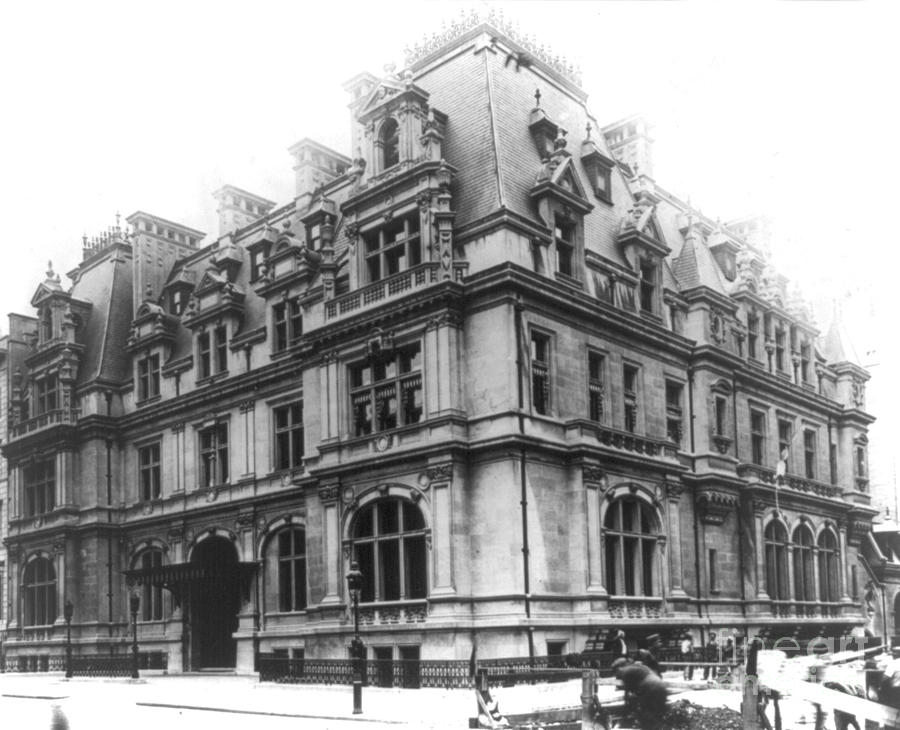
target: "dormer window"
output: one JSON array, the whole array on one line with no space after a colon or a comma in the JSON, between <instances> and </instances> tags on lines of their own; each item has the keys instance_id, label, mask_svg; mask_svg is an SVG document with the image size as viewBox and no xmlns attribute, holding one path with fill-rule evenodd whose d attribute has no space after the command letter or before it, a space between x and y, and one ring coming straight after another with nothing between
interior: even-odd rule
<instances>
[{"instance_id":1,"label":"dormer window","mask_svg":"<svg viewBox=\"0 0 900 730\"><path fill-rule=\"evenodd\" d=\"M44 377L36 379L35 384L35 406L36 410L35 415L42 415L58 409L58 380L56 374L50 374Z\"/></svg>"},{"instance_id":2,"label":"dormer window","mask_svg":"<svg viewBox=\"0 0 900 730\"><path fill-rule=\"evenodd\" d=\"M188 292L183 289L177 289L172 292L170 302L170 313L176 316L181 316L185 309L189 298Z\"/></svg>"},{"instance_id":3,"label":"dormer window","mask_svg":"<svg viewBox=\"0 0 900 730\"><path fill-rule=\"evenodd\" d=\"M251 252L250 257L250 283L254 282L258 280L261 274L261 270L265 261L265 252L261 249L256 249Z\"/></svg>"},{"instance_id":4,"label":"dormer window","mask_svg":"<svg viewBox=\"0 0 900 730\"><path fill-rule=\"evenodd\" d=\"M778 372L785 372L785 330L780 328L775 330L775 365Z\"/></svg>"},{"instance_id":5,"label":"dormer window","mask_svg":"<svg viewBox=\"0 0 900 730\"><path fill-rule=\"evenodd\" d=\"M419 227L419 216L417 211L411 215L391 221L380 228L363 234L365 263L368 282L372 283L422 263L422 250Z\"/></svg>"},{"instance_id":6,"label":"dormer window","mask_svg":"<svg viewBox=\"0 0 900 730\"><path fill-rule=\"evenodd\" d=\"M752 314L748 314L747 319L747 353L749 358L754 360L758 359L758 351L757 346L759 331L759 320L758 316Z\"/></svg>"},{"instance_id":7,"label":"dormer window","mask_svg":"<svg viewBox=\"0 0 900 730\"><path fill-rule=\"evenodd\" d=\"M396 120L392 118L388 118L382 125L379 135L380 152L381 160L381 171L385 170L399 163L399 126Z\"/></svg>"},{"instance_id":8,"label":"dormer window","mask_svg":"<svg viewBox=\"0 0 900 730\"><path fill-rule=\"evenodd\" d=\"M46 342L53 338L53 317L51 308L47 306L41 312L40 324L41 342Z\"/></svg>"},{"instance_id":9,"label":"dormer window","mask_svg":"<svg viewBox=\"0 0 900 730\"><path fill-rule=\"evenodd\" d=\"M574 276L574 264L576 245L575 230L575 225L571 222L564 219L557 215L555 218L554 239L556 247L557 261L557 270L561 273L568 276Z\"/></svg>"},{"instance_id":10,"label":"dormer window","mask_svg":"<svg viewBox=\"0 0 900 730\"><path fill-rule=\"evenodd\" d=\"M642 312L654 313L656 309L655 298L657 283L657 277L658 267L654 262L643 257L640 261L640 307Z\"/></svg>"}]
</instances>

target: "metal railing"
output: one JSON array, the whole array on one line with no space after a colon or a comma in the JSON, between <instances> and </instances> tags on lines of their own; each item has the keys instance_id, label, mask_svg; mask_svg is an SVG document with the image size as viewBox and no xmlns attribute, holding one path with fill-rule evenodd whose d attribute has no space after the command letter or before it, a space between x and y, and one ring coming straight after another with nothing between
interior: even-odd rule
<instances>
[{"instance_id":1,"label":"metal railing","mask_svg":"<svg viewBox=\"0 0 900 730\"><path fill-rule=\"evenodd\" d=\"M12 429L14 438L22 436L26 434L52 425L61 424L74 424L80 418L80 409L54 409L21 422L13 425Z\"/></svg>"},{"instance_id":2,"label":"metal railing","mask_svg":"<svg viewBox=\"0 0 900 730\"><path fill-rule=\"evenodd\" d=\"M131 677L131 653L120 653L118 654L100 654L78 655L72 657L72 674L76 676L97 677ZM66 656L60 655L38 654L40 655L22 655L6 658L4 668L6 673L33 673L66 672ZM164 652L141 652L138 656L138 665L140 670L168 670L168 654Z\"/></svg>"}]
</instances>

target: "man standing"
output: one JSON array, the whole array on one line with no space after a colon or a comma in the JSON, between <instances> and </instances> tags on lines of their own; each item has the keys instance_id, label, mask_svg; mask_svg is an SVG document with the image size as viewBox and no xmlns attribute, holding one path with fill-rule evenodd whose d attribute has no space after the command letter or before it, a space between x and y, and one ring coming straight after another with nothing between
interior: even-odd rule
<instances>
[{"instance_id":1,"label":"man standing","mask_svg":"<svg viewBox=\"0 0 900 730\"><path fill-rule=\"evenodd\" d=\"M636 657L637 661L643 664L660 677L662 672L659 662L659 658L661 651L661 638L659 634L654 633L647 637L647 647L639 650Z\"/></svg>"},{"instance_id":2,"label":"man standing","mask_svg":"<svg viewBox=\"0 0 900 730\"><path fill-rule=\"evenodd\" d=\"M710 632L705 648L704 657L707 664L704 668L703 679L707 680L711 675L714 680L716 676L715 667L709 666L709 664L718 662L719 647L717 642L715 633Z\"/></svg>"},{"instance_id":3,"label":"man standing","mask_svg":"<svg viewBox=\"0 0 900 730\"><path fill-rule=\"evenodd\" d=\"M680 643L680 653L682 661L686 663L691 661L692 657L693 644L691 633L685 630ZM685 680L692 680L694 668L689 664L685 664L683 668L683 676Z\"/></svg>"}]
</instances>

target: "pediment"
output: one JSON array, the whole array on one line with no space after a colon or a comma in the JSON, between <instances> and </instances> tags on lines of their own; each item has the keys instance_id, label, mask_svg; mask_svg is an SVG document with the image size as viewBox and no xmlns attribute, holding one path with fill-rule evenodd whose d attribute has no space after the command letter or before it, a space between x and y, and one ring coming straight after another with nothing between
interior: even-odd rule
<instances>
[{"instance_id":1,"label":"pediment","mask_svg":"<svg viewBox=\"0 0 900 730\"><path fill-rule=\"evenodd\" d=\"M571 205L585 213L593 208L586 195L584 187L574 167L573 159L570 155L557 153L553 157L542 164L541 169L537 176L536 183L529 193L532 198L538 198L549 195L558 199L565 204Z\"/></svg>"},{"instance_id":2,"label":"pediment","mask_svg":"<svg viewBox=\"0 0 900 730\"><path fill-rule=\"evenodd\" d=\"M224 274L219 272L214 269L207 269L204 273L196 289L198 293L210 289L220 287L228 283L228 279Z\"/></svg>"},{"instance_id":3,"label":"pediment","mask_svg":"<svg viewBox=\"0 0 900 730\"><path fill-rule=\"evenodd\" d=\"M584 188L578 176L575 171L572 157L566 157L564 161L558 165L551 176L550 182L583 199L587 202L587 197L585 193Z\"/></svg>"},{"instance_id":4,"label":"pediment","mask_svg":"<svg viewBox=\"0 0 900 730\"><path fill-rule=\"evenodd\" d=\"M52 286L45 282L40 284L37 288L31 299L31 306L37 308L42 302L56 294L65 294L59 284Z\"/></svg>"},{"instance_id":5,"label":"pediment","mask_svg":"<svg viewBox=\"0 0 900 730\"><path fill-rule=\"evenodd\" d=\"M409 100L417 100L426 105L429 97L427 92L412 83L406 83L398 79L385 78L381 80L372 90L360 108L358 114L358 118L361 122L365 122L380 114L384 107L391 105L405 97Z\"/></svg>"}]
</instances>

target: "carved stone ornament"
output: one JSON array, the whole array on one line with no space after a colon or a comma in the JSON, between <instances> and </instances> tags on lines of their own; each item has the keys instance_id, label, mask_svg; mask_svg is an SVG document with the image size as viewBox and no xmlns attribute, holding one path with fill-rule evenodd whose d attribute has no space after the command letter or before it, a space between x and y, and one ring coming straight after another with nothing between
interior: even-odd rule
<instances>
[{"instance_id":1,"label":"carved stone ornament","mask_svg":"<svg viewBox=\"0 0 900 730\"><path fill-rule=\"evenodd\" d=\"M54 554L59 555L65 553L66 544L64 539L60 539L53 542L53 550Z\"/></svg>"},{"instance_id":2,"label":"carved stone ornament","mask_svg":"<svg viewBox=\"0 0 900 730\"><path fill-rule=\"evenodd\" d=\"M705 524L716 525L722 525L729 514L736 510L738 502L738 497L732 494L711 490L705 490L697 496L697 504L701 519Z\"/></svg>"},{"instance_id":3,"label":"carved stone ornament","mask_svg":"<svg viewBox=\"0 0 900 730\"><path fill-rule=\"evenodd\" d=\"M253 527L254 521L254 516L251 514L239 514L235 521L235 529L240 532L250 531Z\"/></svg>"},{"instance_id":4,"label":"carved stone ornament","mask_svg":"<svg viewBox=\"0 0 900 730\"><path fill-rule=\"evenodd\" d=\"M664 481L665 493L668 499L674 501L678 501L685 488L682 483L674 481Z\"/></svg>"},{"instance_id":5,"label":"carved stone ornament","mask_svg":"<svg viewBox=\"0 0 900 730\"><path fill-rule=\"evenodd\" d=\"M453 469L452 463L447 463L429 467L425 473L429 482L444 481L452 479Z\"/></svg>"},{"instance_id":6,"label":"carved stone ornament","mask_svg":"<svg viewBox=\"0 0 900 730\"><path fill-rule=\"evenodd\" d=\"M340 487L336 484L323 487L318 490L319 497L322 502L333 502L338 500L340 491Z\"/></svg>"},{"instance_id":7,"label":"carved stone ornament","mask_svg":"<svg viewBox=\"0 0 900 730\"><path fill-rule=\"evenodd\" d=\"M215 487L211 487L206 490L205 495L205 501L209 503L216 501L218 496L218 491Z\"/></svg>"},{"instance_id":8,"label":"carved stone ornament","mask_svg":"<svg viewBox=\"0 0 900 730\"><path fill-rule=\"evenodd\" d=\"M583 468L583 482L597 483L602 485L606 483L606 473L601 467L592 465L585 465Z\"/></svg>"},{"instance_id":9,"label":"carved stone ornament","mask_svg":"<svg viewBox=\"0 0 900 730\"><path fill-rule=\"evenodd\" d=\"M183 541L183 532L180 528L176 528L168 531L166 536L169 543L174 543Z\"/></svg>"}]
</instances>

